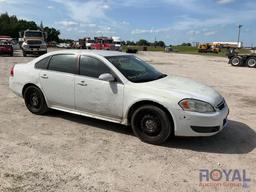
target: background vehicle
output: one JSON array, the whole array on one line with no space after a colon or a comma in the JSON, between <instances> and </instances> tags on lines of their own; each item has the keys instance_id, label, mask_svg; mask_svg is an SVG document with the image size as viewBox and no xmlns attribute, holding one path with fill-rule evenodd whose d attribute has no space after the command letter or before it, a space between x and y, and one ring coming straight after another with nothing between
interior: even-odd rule
<instances>
[{"instance_id":1,"label":"background vehicle","mask_svg":"<svg viewBox=\"0 0 256 192\"><path fill-rule=\"evenodd\" d=\"M86 48L88 49L92 49L92 46L95 42L96 41L90 38L86 38Z\"/></svg>"},{"instance_id":2,"label":"background vehicle","mask_svg":"<svg viewBox=\"0 0 256 192\"><path fill-rule=\"evenodd\" d=\"M9 42L5 41L1 41L0 39L0 54L7 54L11 56L13 56L13 48L12 46Z\"/></svg>"},{"instance_id":3,"label":"background vehicle","mask_svg":"<svg viewBox=\"0 0 256 192\"><path fill-rule=\"evenodd\" d=\"M60 43L55 46L58 48L63 48L67 49L71 48L70 44L68 43Z\"/></svg>"},{"instance_id":4,"label":"background vehicle","mask_svg":"<svg viewBox=\"0 0 256 192\"><path fill-rule=\"evenodd\" d=\"M121 51L122 50L121 39L120 37L112 37L114 46L116 51Z\"/></svg>"},{"instance_id":5,"label":"background vehicle","mask_svg":"<svg viewBox=\"0 0 256 192\"><path fill-rule=\"evenodd\" d=\"M47 46L46 41L47 37L47 33L39 30L30 30L28 29L23 32L19 32L19 37L20 35L19 41L23 54L24 57L28 56L26 55L29 54L37 54L41 55L47 53Z\"/></svg>"},{"instance_id":6,"label":"background vehicle","mask_svg":"<svg viewBox=\"0 0 256 192\"><path fill-rule=\"evenodd\" d=\"M108 37L96 37L94 38L95 42L93 43L92 43L91 47L92 49L101 50L115 50L115 45L113 43L113 39Z\"/></svg>"},{"instance_id":7,"label":"background vehicle","mask_svg":"<svg viewBox=\"0 0 256 192\"><path fill-rule=\"evenodd\" d=\"M211 44L217 45L221 48L242 48L243 46L243 42L214 42Z\"/></svg>"},{"instance_id":8,"label":"background vehicle","mask_svg":"<svg viewBox=\"0 0 256 192\"><path fill-rule=\"evenodd\" d=\"M233 66L247 66L251 68L255 68L256 66L256 55L255 53L249 54L239 54L239 52L234 49L229 49L229 53L227 55L229 59L229 64L231 64Z\"/></svg>"},{"instance_id":9,"label":"background vehicle","mask_svg":"<svg viewBox=\"0 0 256 192\"><path fill-rule=\"evenodd\" d=\"M219 53L221 50L218 44L208 43L204 43L206 44L199 44L198 48L198 52L205 53Z\"/></svg>"}]
</instances>

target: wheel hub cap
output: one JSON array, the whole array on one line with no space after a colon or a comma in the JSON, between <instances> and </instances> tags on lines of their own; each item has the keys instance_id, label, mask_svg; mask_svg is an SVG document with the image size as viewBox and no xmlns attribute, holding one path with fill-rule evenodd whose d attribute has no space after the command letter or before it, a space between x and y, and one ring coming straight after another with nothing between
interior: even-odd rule
<instances>
[{"instance_id":1,"label":"wheel hub cap","mask_svg":"<svg viewBox=\"0 0 256 192\"><path fill-rule=\"evenodd\" d=\"M252 67L256 65L256 60L252 59L251 58L248 62L248 65Z\"/></svg>"},{"instance_id":2,"label":"wheel hub cap","mask_svg":"<svg viewBox=\"0 0 256 192\"><path fill-rule=\"evenodd\" d=\"M234 65L238 65L239 63L239 59L235 58L235 60L234 58L232 62L233 64Z\"/></svg>"},{"instance_id":3,"label":"wheel hub cap","mask_svg":"<svg viewBox=\"0 0 256 192\"><path fill-rule=\"evenodd\" d=\"M34 106L38 106L39 102L38 97L37 96L33 96L31 100L32 102L33 107Z\"/></svg>"},{"instance_id":4,"label":"wheel hub cap","mask_svg":"<svg viewBox=\"0 0 256 192\"><path fill-rule=\"evenodd\" d=\"M146 129L150 132L154 132L157 128L157 123L155 121L151 120L147 120L145 123L145 125Z\"/></svg>"},{"instance_id":5,"label":"wheel hub cap","mask_svg":"<svg viewBox=\"0 0 256 192\"><path fill-rule=\"evenodd\" d=\"M142 125L140 125L143 132L148 135L153 136L157 135L160 132L161 128L160 122L158 118L156 116L152 115L144 115L144 116L141 121L140 124Z\"/></svg>"}]
</instances>

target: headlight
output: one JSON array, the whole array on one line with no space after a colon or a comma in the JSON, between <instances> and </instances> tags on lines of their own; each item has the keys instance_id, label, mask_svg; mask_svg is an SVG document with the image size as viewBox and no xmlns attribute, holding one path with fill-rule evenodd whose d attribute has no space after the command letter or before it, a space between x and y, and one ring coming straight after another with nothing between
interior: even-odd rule
<instances>
[{"instance_id":1,"label":"headlight","mask_svg":"<svg viewBox=\"0 0 256 192\"><path fill-rule=\"evenodd\" d=\"M29 48L28 44L24 42L22 45L22 47L26 49L27 48Z\"/></svg>"},{"instance_id":2,"label":"headlight","mask_svg":"<svg viewBox=\"0 0 256 192\"><path fill-rule=\"evenodd\" d=\"M44 44L39 47L43 48L47 48L46 44Z\"/></svg>"},{"instance_id":3,"label":"headlight","mask_svg":"<svg viewBox=\"0 0 256 192\"><path fill-rule=\"evenodd\" d=\"M179 102L180 107L185 111L189 111L203 113L213 112L215 111L212 105L206 102L194 99L184 99Z\"/></svg>"}]
</instances>

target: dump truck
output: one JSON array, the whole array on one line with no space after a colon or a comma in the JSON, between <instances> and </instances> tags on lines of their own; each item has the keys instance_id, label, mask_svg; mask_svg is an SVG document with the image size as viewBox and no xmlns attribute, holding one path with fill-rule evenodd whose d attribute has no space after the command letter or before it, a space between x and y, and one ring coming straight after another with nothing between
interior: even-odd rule
<instances>
[{"instance_id":1,"label":"dump truck","mask_svg":"<svg viewBox=\"0 0 256 192\"><path fill-rule=\"evenodd\" d=\"M41 55L47 53L47 46L46 41L47 37L47 33L40 30L32 30L28 29L22 32L19 32L19 43L24 57L28 56L26 55L29 54L33 54Z\"/></svg>"},{"instance_id":2,"label":"dump truck","mask_svg":"<svg viewBox=\"0 0 256 192\"><path fill-rule=\"evenodd\" d=\"M229 51L227 55L229 59L229 62L227 62L233 66L246 66L251 68L255 68L256 66L256 55L255 53L247 54L239 54L239 52L235 49L229 49Z\"/></svg>"}]
</instances>

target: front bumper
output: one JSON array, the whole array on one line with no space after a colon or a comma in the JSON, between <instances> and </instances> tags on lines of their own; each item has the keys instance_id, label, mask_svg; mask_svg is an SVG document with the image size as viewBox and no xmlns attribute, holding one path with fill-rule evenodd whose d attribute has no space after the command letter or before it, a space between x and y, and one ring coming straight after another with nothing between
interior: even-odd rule
<instances>
[{"instance_id":1,"label":"front bumper","mask_svg":"<svg viewBox=\"0 0 256 192\"><path fill-rule=\"evenodd\" d=\"M219 110L213 113L204 113L190 112L181 110L177 110L175 116L176 116L175 121L175 135L178 136L209 136L217 134L219 132L228 125L228 121L227 118L229 113L229 109L227 105L225 103L225 107L221 110Z\"/></svg>"},{"instance_id":2,"label":"front bumper","mask_svg":"<svg viewBox=\"0 0 256 192\"><path fill-rule=\"evenodd\" d=\"M36 53L34 52L38 53L41 52L39 53L43 52L47 52L47 48L42 48L39 46L32 46L34 47L30 46L25 48L23 46L23 51L27 53Z\"/></svg>"},{"instance_id":3,"label":"front bumper","mask_svg":"<svg viewBox=\"0 0 256 192\"><path fill-rule=\"evenodd\" d=\"M6 51L0 50L0 54L12 54L13 52L14 51L10 51L8 50Z\"/></svg>"}]
</instances>

